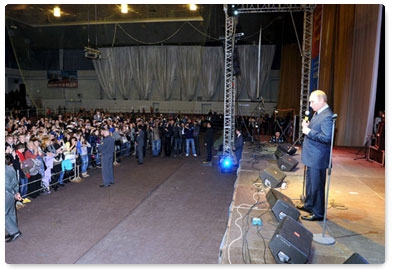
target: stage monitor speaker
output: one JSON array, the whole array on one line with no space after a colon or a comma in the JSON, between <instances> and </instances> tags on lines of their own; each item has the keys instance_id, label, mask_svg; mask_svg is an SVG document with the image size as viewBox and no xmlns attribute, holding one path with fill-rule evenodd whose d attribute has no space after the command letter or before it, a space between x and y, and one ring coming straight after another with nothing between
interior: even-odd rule
<instances>
[{"instance_id":1,"label":"stage monitor speaker","mask_svg":"<svg viewBox=\"0 0 395 273\"><path fill-rule=\"evenodd\" d=\"M346 264L369 264L369 262L358 253L354 253L343 263Z\"/></svg>"},{"instance_id":2,"label":"stage monitor speaker","mask_svg":"<svg viewBox=\"0 0 395 273\"><path fill-rule=\"evenodd\" d=\"M285 217L279 224L276 229L273 235L269 244L269 247L273 256L277 263L304 264L308 261L310 254L313 236L313 234L309 231L300 223L290 217Z\"/></svg>"},{"instance_id":3,"label":"stage monitor speaker","mask_svg":"<svg viewBox=\"0 0 395 273\"><path fill-rule=\"evenodd\" d=\"M262 172L260 173L260 177L262 181L263 184L267 187L273 188L280 187L282 183L282 182L286 176L277 166L271 166L267 168Z\"/></svg>"},{"instance_id":4,"label":"stage monitor speaker","mask_svg":"<svg viewBox=\"0 0 395 273\"><path fill-rule=\"evenodd\" d=\"M277 146L277 150L276 150L275 154L277 157L278 158L285 154L294 155L296 153L297 149L295 147L288 143L282 143Z\"/></svg>"},{"instance_id":5,"label":"stage monitor speaker","mask_svg":"<svg viewBox=\"0 0 395 273\"><path fill-rule=\"evenodd\" d=\"M281 171L291 171L297 166L299 162L294 158L291 156L287 154L284 154L284 155L279 158L278 157L277 164Z\"/></svg>"},{"instance_id":6,"label":"stage monitor speaker","mask_svg":"<svg viewBox=\"0 0 395 273\"><path fill-rule=\"evenodd\" d=\"M296 208L291 199L279 191L278 191L274 189L270 189L266 195L266 198L270 206L272 211L278 222L279 222L287 216L288 216L292 218L297 221L300 217L300 213L298 209Z\"/></svg>"}]
</instances>

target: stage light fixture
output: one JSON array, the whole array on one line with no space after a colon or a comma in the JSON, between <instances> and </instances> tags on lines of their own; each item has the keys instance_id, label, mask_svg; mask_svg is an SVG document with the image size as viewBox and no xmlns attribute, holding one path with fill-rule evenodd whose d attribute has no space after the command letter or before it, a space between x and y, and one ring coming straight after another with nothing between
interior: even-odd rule
<instances>
[{"instance_id":1,"label":"stage light fixture","mask_svg":"<svg viewBox=\"0 0 395 273\"><path fill-rule=\"evenodd\" d=\"M128 4L121 4L121 13L126 14L128 13Z\"/></svg>"},{"instance_id":2,"label":"stage light fixture","mask_svg":"<svg viewBox=\"0 0 395 273\"><path fill-rule=\"evenodd\" d=\"M221 172L228 172L232 171L235 165L235 161L232 156L228 155L226 155L221 158L220 159L219 164Z\"/></svg>"},{"instance_id":3,"label":"stage light fixture","mask_svg":"<svg viewBox=\"0 0 395 273\"><path fill-rule=\"evenodd\" d=\"M192 11L196 11L197 9L197 5L195 4L189 4L189 10Z\"/></svg>"},{"instance_id":4,"label":"stage light fixture","mask_svg":"<svg viewBox=\"0 0 395 273\"><path fill-rule=\"evenodd\" d=\"M56 6L54 9L53 14L55 17L60 17L61 16L61 12L60 8Z\"/></svg>"},{"instance_id":5,"label":"stage light fixture","mask_svg":"<svg viewBox=\"0 0 395 273\"><path fill-rule=\"evenodd\" d=\"M238 12L237 5L233 4L229 5L228 6L228 11L227 9L228 15L229 16L237 16L238 14Z\"/></svg>"}]
</instances>

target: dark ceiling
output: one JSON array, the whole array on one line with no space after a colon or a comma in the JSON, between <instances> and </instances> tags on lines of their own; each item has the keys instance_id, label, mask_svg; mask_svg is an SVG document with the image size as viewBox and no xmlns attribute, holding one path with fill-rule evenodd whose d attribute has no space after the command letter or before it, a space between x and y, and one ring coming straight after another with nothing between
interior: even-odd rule
<instances>
[{"instance_id":1,"label":"dark ceiling","mask_svg":"<svg viewBox=\"0 0 395 273\"><path fill-rule=\"evenodd\" d=\"M221 45L224 34L225 17L222 4L208 4L198 5L197 11L190 11L187 4L145 4L129 5L129 12L125 14L120 14L120 5L112 4L75 4L59 5L62 12L60 18L53 17L53 9L55 5L41 4L10 4L5 6L6 28L6 33L14 48L45 49L82 49L86 46L97 47L127 46L138 45ZM245 33L237 42L241 44L258 43L260 30L262 27L261 44L284 44L297 42L297 34L302 41L303 17L303 12L271 13L249 13L237 15L236 33Z\"/></svg>"}]
</instances>

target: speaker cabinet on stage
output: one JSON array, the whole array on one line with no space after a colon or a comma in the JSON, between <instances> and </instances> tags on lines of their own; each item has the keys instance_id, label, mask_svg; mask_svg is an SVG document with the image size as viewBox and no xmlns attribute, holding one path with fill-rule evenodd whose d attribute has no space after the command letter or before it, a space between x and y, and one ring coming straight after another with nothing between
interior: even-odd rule
<instances>
[{"instance_id":1,"label":"speaker cabinet on stage","mask_svg":"<svg viewBox=\"0 0 395 273\"><path fill-rule=\"evenodd\" d=\"M274 233L269 244L269 247L273 256L277 263L304 264L308 261L311 249L313 234L305 228L297 221L290 217L285 217L279 224L276 229Z\"/></svg>"},{"instance_id":2,"label":"speaker cabinet on stage","mask_svg":"<svg viewBox=\"0 0 395 273\"><path fill-rule=\"evenodd\" d=\"M277 164L281 171L291 171L298 165L298 161L294 158L291 156L287 154L284 154L284 155L279 158L278 157Z\"/></svg>"},{"instance_id":3,"label":"speaker cabinet on stage","mask_svg":"<svg viewBox=\"0 0 395 273\"><path fill-rule=\"evenodd\" d=\"M279 191L278 191L274 189L270 189L266 195L266 198L270 206L272 211L278 222L279 222L287 216L288 216L292 218L297 221L300 217L300 213L298 209L296 208L291 199Z\"/></svg>"},{"instance_id":4,"label":"speaker cabinet on stage","mask_svg":"<svg viewBox=\"0 0 395 273\"><path fill-rule=\"evenodd\" d=\"M375 146L371 146L369 147L368 158L370 160L372 160L382 165L384 165L385 161L385 150L378 150Z\"/></svg>"},{"instance_id":5,"label":"speaker cabinet on stage","mask_svg":"<svg viewBox=\"0 0 395 273\"><path fill-rule=\"evenodd\" d=\"M294 155L296 153L297 149L293 146L287 143L282 143L277 146L277 149L275 153L276 157L278 158L284 155L285 154Z\"/></svg>"},{"instance_id":6,"label":"speaker cabinet on stage","mask_svg":"<svg viewBox=\"0 0 395 273\"><path fill-rule=\"evenodd\" d=\"M262 172L260 173L260 177L261 179L263 184L268 187L273 188L280 187L282 183L282 182L286 176L277 166L271 166L267 168Z\"/></svg>"},{"instance_id":7,"label":"speaker cabinet on stage","mask_svg":"<svg viewBox=\"0 0 395 273\"><path fill-rule=\"evenodd\" d=\"M369 262L358 253L354 253L342 264L369 264Z\"/></svg>"}]
</instances>

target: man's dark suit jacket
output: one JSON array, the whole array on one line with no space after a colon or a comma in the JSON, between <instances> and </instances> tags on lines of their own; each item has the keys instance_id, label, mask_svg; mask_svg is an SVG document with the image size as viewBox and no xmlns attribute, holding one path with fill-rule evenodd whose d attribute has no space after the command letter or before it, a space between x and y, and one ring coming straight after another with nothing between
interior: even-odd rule
<instances>
[{"instance_id":1,"label":"man's dark suit jacket","mask_svg":"<svg viewBox=\"0 0 395 273\"><path fill-rule=\"evenodd\" d=\"M333 114L332 110L328 107L319 114L314 115L310 122L309 127L311 130L307 136L305 134L302 149L302 160L303 164L309 167L320 169L325 169L329 167L330 152L333 122L332 118Z\"/></svg>"}]
</instances>

